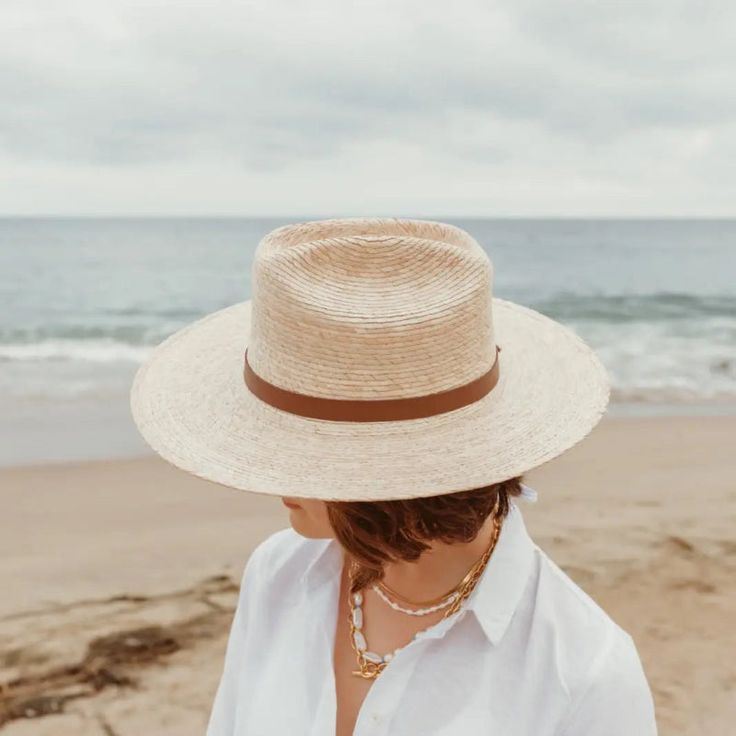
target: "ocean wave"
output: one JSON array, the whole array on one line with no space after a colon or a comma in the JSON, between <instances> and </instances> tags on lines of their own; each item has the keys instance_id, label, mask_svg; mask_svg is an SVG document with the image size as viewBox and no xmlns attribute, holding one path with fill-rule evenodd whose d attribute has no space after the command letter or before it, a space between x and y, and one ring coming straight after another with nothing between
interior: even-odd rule
<instances>
[{"instance_id":1,"label":"ocean wave","mask_svg":"<svg viewBox=\"0 0 736 736\"><path fill-rule=\"evenodd\" d=\"M55 324L0 329L0 347L42 344L48 342L69 342L80 343L85 342L94 343L112 341L131 346L150 346L156 344L185 323L181 322L150 322L146 324Z\"/></svg>"},{"instance_id":2,"label":"ocean wave","mask_svg":"<svg viewBox=\"0 0 736 736\"><path fill-rule=\"evenodd\" d=\"M562 321L570 320L617 323L675 321L722 317L732 319L736 318L736 295L725 294L707 295L699 295L666 291L642 294L584 295L562 291L553 296L529 305L554 319Z\"/></svg>"},{"instance_id":3,"label":"ocean wave","mask_svg":"<svg viewBox=\"0 0 736 736\"><path fill-rule=\"evenodd\" d=\"M51 339L30 343L12 343L0 344L0 361L22 361L27 362L50 361L73 361L85 363L142 363L152 348L145 345L135 345L110 339L92 340L75 340Z\"/></svg>"},{"instance_id":4,"label":"ocean wave","mask_svg":"<svg viewBox=\"0 0 736 736\"><path fill-rule=\"evenodd\" d=\"M158 318L180 320L193 320L202 314L200 311L189 308L166 308L132 307L124 308L106 308L100 311L105 314L126 317L135 317Z\"/></svg>"}]
</instances>

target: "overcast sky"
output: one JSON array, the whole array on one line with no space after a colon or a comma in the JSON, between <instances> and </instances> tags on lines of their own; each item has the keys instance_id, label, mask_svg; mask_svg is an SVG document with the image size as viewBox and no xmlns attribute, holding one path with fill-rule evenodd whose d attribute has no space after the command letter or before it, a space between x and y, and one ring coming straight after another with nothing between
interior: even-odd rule
<instances>
[{"instance_id":1,"label":"overcast sky","mask_svg":"<svg viewBox=\"0 0 736 736\"><path fill-rule=\"evenodd\" d=\"M209 0L167 2L108 0L0 0L0 214L131 214L531 216L736 216L736 6L734 2L531 0L478 1L336 0L232 2Z\"/></svg>"}]
</instances>

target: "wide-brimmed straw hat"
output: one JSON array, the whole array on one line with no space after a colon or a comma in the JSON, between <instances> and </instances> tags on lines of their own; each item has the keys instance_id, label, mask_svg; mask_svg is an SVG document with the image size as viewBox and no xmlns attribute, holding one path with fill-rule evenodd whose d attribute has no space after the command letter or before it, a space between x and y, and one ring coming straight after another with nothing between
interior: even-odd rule
<instances>
[{"instance_id":1,"label":"wide-brimmed straw hat","mask_svg":"<svg viewBox=\"0 0 736 736\"><path fill-rule=\"evenodd\" d=\"M594 351L571 329L528 307L493 296L494 266L486 253L465 230L425 219L344 218L291 224L271 231L257 246L252 271L252 298L211 314L178 331L155 348L136 376L131 393L132 414L143 437L163 458L189 473L225 486L265 494L337 500L388 500L430 496L481 487L515 477L556 457L584 438L603 417L610 395L609 377Z\"/></svg>"}]
</instances>

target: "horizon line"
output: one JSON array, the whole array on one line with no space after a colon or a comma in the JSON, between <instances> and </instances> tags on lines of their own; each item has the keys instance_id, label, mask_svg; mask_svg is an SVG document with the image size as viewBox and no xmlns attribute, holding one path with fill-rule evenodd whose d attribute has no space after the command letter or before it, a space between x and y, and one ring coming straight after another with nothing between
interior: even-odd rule
<instances>
[{"instance_id":1,"label":"horizon line","mask_svg":"<svg viewBox=\"0 0 736 736\"><path fill-rule=\"evenodd\" d=\"M699 215L695 214L677 215L668 214L620 215L577 215L571 214L549 215L535 214L481 215L442 215L418 214L402 215L374 214L273 214L263 215L241 214L204 214L162 213L158 214L142 213L0 213L0 220L21 219L180 219L185 220L202 219L279 220L314 221L319 220L351 218L375 218L470 220L612 220L620 221L643 220L659 220L690 221L694 220L721 221L736 221L736 215Z\"/></svg>"}]
</instances>

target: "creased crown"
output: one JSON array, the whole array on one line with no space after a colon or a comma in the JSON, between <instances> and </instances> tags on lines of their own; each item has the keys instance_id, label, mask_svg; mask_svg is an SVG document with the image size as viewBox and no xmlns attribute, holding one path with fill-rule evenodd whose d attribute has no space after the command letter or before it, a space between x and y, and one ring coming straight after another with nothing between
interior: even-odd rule
<instances>
[{"instance_id":1,"label":"creased crown","mask_svg":"<svg viewBox=\"0 0 736 736\"><path fill-rule=\"evenodd\" d=\"M252 324L247 356L254 371L265 380L287 390L328 398L355 399L402 398L444 391L471 382L490 368L496 355L492 313L493 263L471 235L458 227L432 221L394 218L343 218L288 225L272 231L257 246L252 275Z\"/></svg>"}]
</instances>

